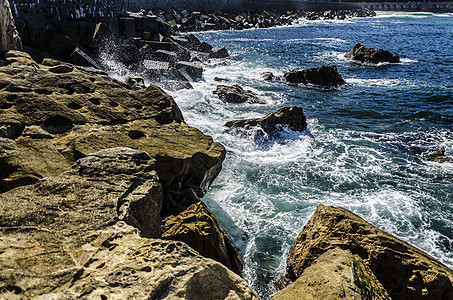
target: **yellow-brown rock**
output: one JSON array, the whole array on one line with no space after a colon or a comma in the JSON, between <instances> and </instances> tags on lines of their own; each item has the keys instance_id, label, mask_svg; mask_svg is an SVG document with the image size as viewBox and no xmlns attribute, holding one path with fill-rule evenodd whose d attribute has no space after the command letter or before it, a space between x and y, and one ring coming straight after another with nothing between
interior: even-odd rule
<instances>
[{"instance_id":1,"label":"yellow-brown rock","mask_svg":"<svg viewBox=\"0 0 453 300\"><path fill-rule=\"evenodd\" d=\"M154 162L147 153L127 148L113 148L91 154L81 159L69 170L56 177L40 179L36 184L18 187L0 195L0 294L2 298L13 299L259 299L243 279L219 263L203 257L182 242L157 239L160 235L161 226L159 212L162 199L162 191L154 167Z\"/></svg>"},{"instance_id":2,"label":"yellow-brown rock","mask_svg":"<svg viewBox=\"0 0 453 300\"><path fill-rule=\"evenodd\" d=\"M293 281L297 280L304 272L319 256L330 249L338 247L350 250L354 255L358 255L371 270L388 293L392 299L453 299L453 271L421 250L377 228L344 208L319 205L316 211L291 247L287 262L287 278Z\"/></svg>"},{"instance_id":3,"label":"yellow-brown rock","mask_svg":"<svg viewBox=\"0 0 453 300\"><path fill-rule=\"evenodd\" d=\"M364 299L373 300L386 300L390 299L389 295L369 268L358 255L354 255L348 250L343 250L339 248L335 248L327 251L320 256L313 264L306 268L300 277L293 283L276 294L272 299L275 300L291 300L295 299L304 300L313 300L317 299L330 300L346 299L353 300L360 300Z\"/></svg>"},{"instance_id":4,"label":"yellow-brown rock","mask_svg":"<svg viewBox=\"0 0 453 300\"><path fill-rule=\"evenodd\" d=\"M159 176L165 196L162 214L166 215L179 212L198 201L197 197L201 197L220 171L225 155L225 149L221 144L213 142L212 138L185 123L182 115L174 100L155 85L151 85L144 89L137 90L116 80L87 71L68 64L60 64L56 61L47 62L46 65L38 65L25 53L10 50L6 56L11 60L8 66L0 67L0 161L2 167L0 171L0 193L24 184L30 184L45 176L56 176L73 164L76 160L89 154L103 149L117 147L128 147L145 151L156 160L156 171ZM45 131L38 134L29 134L37 131L37 127Z\"/></svg>"},{"instance_id":5,"label":"yellow-brown rock","mask_svg":"<svg viewBox=\"0 0 453 300\"><path fill-rule=\"evenodd\" d=\"M241 273L243 266L242 260L237 253L237 250L227 234L220 226L212 213L208 209L202 201L192 205L181 213L175 216L173 215L169 216L162 221L162 237L166 239L180 241L184 242L197 251L203 256L209 258L213 259L221 263L237 274Z\"/></svg>"}]
</instances>

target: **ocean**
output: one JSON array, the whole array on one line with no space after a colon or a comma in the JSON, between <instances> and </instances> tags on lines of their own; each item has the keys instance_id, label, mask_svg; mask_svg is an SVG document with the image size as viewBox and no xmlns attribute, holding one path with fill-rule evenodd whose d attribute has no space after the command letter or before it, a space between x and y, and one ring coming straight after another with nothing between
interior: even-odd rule
<instances>
[{"instance_id":1,"label":"ocean","mask_svg":"<svg viewBox=\"0 0 453 300\"><path fill-rule=\"evenodd\" d=\"M422 249L453 269L453 164L428 162L425 156L443 147L448 155L453 156L453 14L380 14L376 17L341 20L300 21L297 25L267 29L195 33L198 38L215 46L225 46L231 54L231 60L205 69L203 80L193 84L194 88L171 93L180 107L187 123L198 128L226 146L227 156L221 172L203 199L236 244L245 262L244 277L263 299L271 299L285 273L286 258L290 247L319 204L341 206L350 210L382 229ZM276 136L257 139L253 132L248 135L229 134L223 124L230 120L260 117L285 105L302 106L308 120L308 131L298 133L285 128ZM293 70L335 64L348 85L333 91L322 91L262 80L261 73L270 71L277 75ZM387 49L400 55L402 63L363 67L347 61L343 55L358 42L370 47ZM213 92L218 84L237 84L258 94L267 104L230 104L222 102ZM215 76L230 80L222 83L215 81Z\"/></svg>"},{"instance_id":2,"label":"ocean","mask_svg":"<svg viewBox=\"0 0 453 300\"><path fill-rule=\"evenodd\" d=\"M180 108L187 123L201 130L226 146L227 153L222 170L203 199L235 243L245 263L243 277L263 299L270 299L277 291L285 275L286 259L290 247L319 204L340 206L350 210L380 228L420 248L453 269L453 163L427 162L427 154L443 148L447 156L453 156L453 14L421 14L380 14L376 17L339 20L300 21L295 25L275 28L237 31L215 31L194 33L199 39L218 47L226 46L232 58L205 67L202 80L192 83L195 89L170 92ZM286 105L302 106L307 117L308 129L303 133L285 128L273 137L227 133L224 123L231 120L261 117ZM260 75L264 72L273 72L276 76L292 70L335 64L347 84L337 90L323 91L288 85L279 81L265 82ZM401 63L366 67L350 63L343 55L357 43L374 48L383 48L400 54ZM237 84L258 94L267 104L230 104L222 102L213 92L218 84ZM123 80L129 74L113 61L107 59L114 77ZM216 77L229 81L217 82Z\"/></svg>"}]
</instances>

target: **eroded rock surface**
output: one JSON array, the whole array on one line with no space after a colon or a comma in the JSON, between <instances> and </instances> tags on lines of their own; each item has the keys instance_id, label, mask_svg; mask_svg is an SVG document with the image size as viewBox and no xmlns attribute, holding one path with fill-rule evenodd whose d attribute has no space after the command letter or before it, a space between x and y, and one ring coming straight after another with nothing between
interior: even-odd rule
<instances>
[{"instance_id":1,"label":"eroded rock surface","mask_svg":"<svg viewBox=\"0 0 453 300\"><path fill-rule=\"evenodd\" d=\"M272 112L265 116L265 117L253 119L237 120L227 122L225 125L226 126L233 129L238 128L250 129L258 126L264 130L267 134L271 134L274 131L280 129L279 126L288 126L291 130L298 131L303 131L307 129L306 117L301 107L295 106L290 107L285 106L274 112Z\"/></svg>"},{"instance_id":2,"label":"eroded rock surface","mask_svg":"<svg viewBox=\"0 0 453 300\"><path fill-rule=\"evenodd\" d=\"M377 49L370 47L366 47L358 42L352 49L345 54L345 57L353 61L365 64L377 65L379 63L385 63L383 62L392 63L396 63L400 62L400 58L398 53L391 53L387 50L383 49Z\"/></svg>"},{"instance_id":3,"label":"eroded rock surface","mask_svg":"<svg viewBox=\"0 0 453 300\"><path fill-rule=\"evenodd\" d=\"M335 248L327 251L321 255L306 269L296 281L284 289L278 292L273 298L273 300L312 299L319 299L332 300L343 299L360 300L364 299L375 300L386 300L390 299L389 295L369 268L358 255L354 255L348 250L343 250L339 248Z\"/></svg>"},{"instance_id":4,"label":"eroded rock surface","mask_svg":"<svg viewBox=\"0 0 453 300\"><path fill-rule=\"evenodd\" d=\"M339 207L331 207L319 205L316 211L291 247L287 262L287 277L293 281L297 280L304 272L320 255L333 248L339 247L359 256L371 270L388 293L392 299L453 299L453 271L417 248L379 229L347 210Z\"/></svg>"},{"instance_id":5,"label":"eroded rock surface","mask_svg":"<svg viewBox=\"0 0 453 300\"><path fill-rule=\"evenodd\" d=\"M184 242L204 256L215 260L221 263L237 274L241 274L243 267L243 262L237 253L237 249L225 231L220 226L214 216L201 201L192 205L187 209L178 215L173 215L162 220L162 235L164 239L176 240Z\"/></svg>"},{"instance_id":6,"label":"eroded rock surface","mask_svg":"<svg viewBox=\"0 0 453 300\"><path fill-rule=\"evenodd\" d=\"M68 64L58 65L56 61L49 66L38 65L30 57L19 52L9 52L10 65L0 68L0 161L2 165L0 172L0 193L25 184L32 184L41 178L60 174L77 160L89 154L107 148L128 147L145 151L156 160L156 169L164 191L165 198L162 215L177 213L197 202L220 171L225 154L224 147L196 129L184 123L182 115L174 100L154 84L142 89L136 89L118 81Z\"/></svg>"},{"instance_id":7,"label":"eroded rock surface","mask_svg":"<svg viewBox=\"0 0 453 300\"><path fill-rule=\"evenodd\" d=\"M300 70L294 70L284 74L284 79L288 82L294 84L302 84L306 85L309 84L313 85L317 85L324 88L333 87L345 84L345 81L339 73L335 65L331 65L325 66L324 65L319 67L311 68Z\"/></svg>"},{"instance_id":8,"label":"eroded rock surface","mask_svg":"<svg viewBox=\"0 0 453 300\"><path fill-rule=\"evenodd\" d=\"M154 162L147 153L127 148L105 149L81 159L69 170L57 177L40 179L36 184L16 188L0 195L0 293L7 298L36 299L164 299L257 299L256 295L241 278L219 263L203 257L184 243L150 238L160 236L160 207L163 195L154 166Z\"/></svg>"}]
</instances>

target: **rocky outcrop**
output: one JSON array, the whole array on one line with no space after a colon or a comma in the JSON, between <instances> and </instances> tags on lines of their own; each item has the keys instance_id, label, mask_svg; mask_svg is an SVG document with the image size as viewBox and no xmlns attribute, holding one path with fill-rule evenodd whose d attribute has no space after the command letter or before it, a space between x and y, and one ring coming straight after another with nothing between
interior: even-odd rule
<instances>
[{"instance_id":1,"label":"rocky outcrop","mask_svg":"<svg viewBox=\"0 0 453 300\"><path fill-rule=\"evenodd\" d=\"M360 256L388 293L392 299L451 299L453 295L453 271L417 248L379 229L347 210L339 207L330 207L319 205L316 211L291 247L287 262L287 278L293 281L297 280L321 255L331 249L338 247L345 250L349 250L352 254Z\"/></svg>"},{"instance_id":2,"label":"rocky outcrop","mask_svg":"<svg viewBox=\"0 0 453 300\"><path fill-rule=\"evenodd\" d=\"M243 128L247 130L252 128L259 127L268 134L272 134L275 130L279 130L283 126L288 126L289 129L296 131L303 131L307 129L306 117L301 107L295 106L290 107L285 106L274 112L270 113L264 117L255 119L236 120L228 122L224 125L232 129L239 128Z\"/></svg>"},{"instance_id":3,"label":"rocky outcrop","mask_svg":"<svg viewBox=\"0 0 453 300\"><path fill-rule=\"evenodd\" d=\"M168 241L147 237L160 237L159 211L162 200L162 192L154 166L154 162L147 153L127 148L115 148L98 152L81 159L69 170L56 177L40 179L36 184L17 188L0 194L0 275L0 289L2 296L8 298L35 299L120 298L124 299L141 298L161 299L165 298L212 299L258 299L256 295L241 278L219 263L203 257L182 242Z\"/></svg>"},{"instance_id":4,"label":"rocky outcrop","mask_svg":"<svg viewBox=\"0 0 453 300\"><path fill-rule=\"evenodd\" d=\"M445 149L440 149L436 151L432 153L431 153L427 156L427 160L432 162L445 163L453 163L453 157L446 156L445 153Z\"/></svg>"},{"instance_id":5,"label":"rocky outcrop","mask_svg":"<svg viewBox=\"0 0 453 300\"><path fill-rule=\"evenodd\" d=\"M358 255L354 255L348 250L343 250L339 248L334 248L325 252L316 259L301 275L296 281L284 289L280 291L272 298L273 300L308 299L323 299L327 300L348 299L360 300L364 299L377 300L385 300L390 299L389 295L366 264Z\"/></svg>"},{"instance_id":6,"label":"rocky outcrop","mask_svg":"<svg viewBox=\"0 0 453 300\"><path fill-rule=\"evenodd\" d=\"M22 46L21 41L18 34L8 0L0 0L0 55L10 50L21 50Z\"/></svg>"},{"instance_id":7,"label":"rocky outcrop","mask_svg":"<svg viewBox=\"0 0 453 300\"><path fill-rule=\"evenodd\" d=\"M205 204L201 202L194 204L178 215L172 215L162 220L162 235L164 239L175 240L184 242L197 251L203 256L209 258L213 259L221 263L237 274L241 274L243 267L243 262L237 253L237 249L225 231L221 228L213 214L209 211Z\"/></svg>"},{"instance_id":8,"label":"rocky outcrop","mask_svg":"<svg viewBox=\"0 0 453 300\"><path fill-rule=\"evenodd\" d=\"M336 66L332 65L324 66L324 65L320 67L310 68L302 70L294 70L284 74L284 78L288 83L297 84L312 85L316 85L322 87L333 87L345 84L345 82L341 75L339 74Z\"/></svg>"},{"instance_id":9,"label":"rocky outcrop","mask_svg":"<svg viewBox=\"0 0 453 300\"><path fill-rule=\"evenodd\" d=\"M144 89L135 89L116 80L71 66L63 67L38 65L33 62L35 66L9 65L0 69L0 160L2 167L0 171L0 192L25 184L31 184L44 177L58 175L77 160L91 153L104 149L124 146L145 151L156 160L156 168L165 196L162 213L177 213L197 202L220 171L225 152L222 145L213 142L212 138L185 124L181 112L172 98L155 85L151 85Z\"/></svg>"},{"instance_id":10,"label":"rocky outcrop","mask_svg":"<svg viewBox=\"0 0 453 300\"><path fill-rule=\"evenodd\" d=\"M220 99L225 102L238 104L247 102L252 103L264 103L264 101L260 99L256 94L249 90L245 90L241 87L237 85L228 86L226 85L218 85L213 94L217 94Z\"/></svg>"},{"instance_id":11,"label":"rocky outcrop","mask_svg":"<svg viewBox=\"0 0 453 300\"><path fill-rule=\"evenodd\" d=\"M370 47L366 47L359 43L357 43L352 50L348 51L345 55L345 57L355 62L363 64L376 65L380 63L400 63L400 56L396 53L391 54L388 50L382 49L377 49Z\"/></svg>"}]
</instances>

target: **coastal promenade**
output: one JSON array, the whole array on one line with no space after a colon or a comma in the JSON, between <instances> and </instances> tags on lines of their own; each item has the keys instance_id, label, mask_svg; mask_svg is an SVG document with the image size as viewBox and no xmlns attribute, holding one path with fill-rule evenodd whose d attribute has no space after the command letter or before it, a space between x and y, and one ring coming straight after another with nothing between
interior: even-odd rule
<instances>
[{"instance_id":1,"label":"coastal promenade","mask_svg":"<svg viewBox=\"0 0 453 300\"><path fill-rule=\"evenodd\" d=\"M41 13L63 19L78 19L94 17L114 17L124 15L129 11L133 11L163 9L189 9L192 11L226 11L230 12L252 10L271 10L284 11L294 9L311 11L367 8L371 10L390 11L418 11L441 12L453 12L453 2L377 2L341 1L328 1L272 0L265 1L251 0L193 0L189 1L177 0L172 1L166 0L116 0L112 1L102 0L56 0L52 1L48 0L39 1L29 0L12 0L11 5L12 11L15 16L31 13Z\"/></svg>"}]
</instances>

